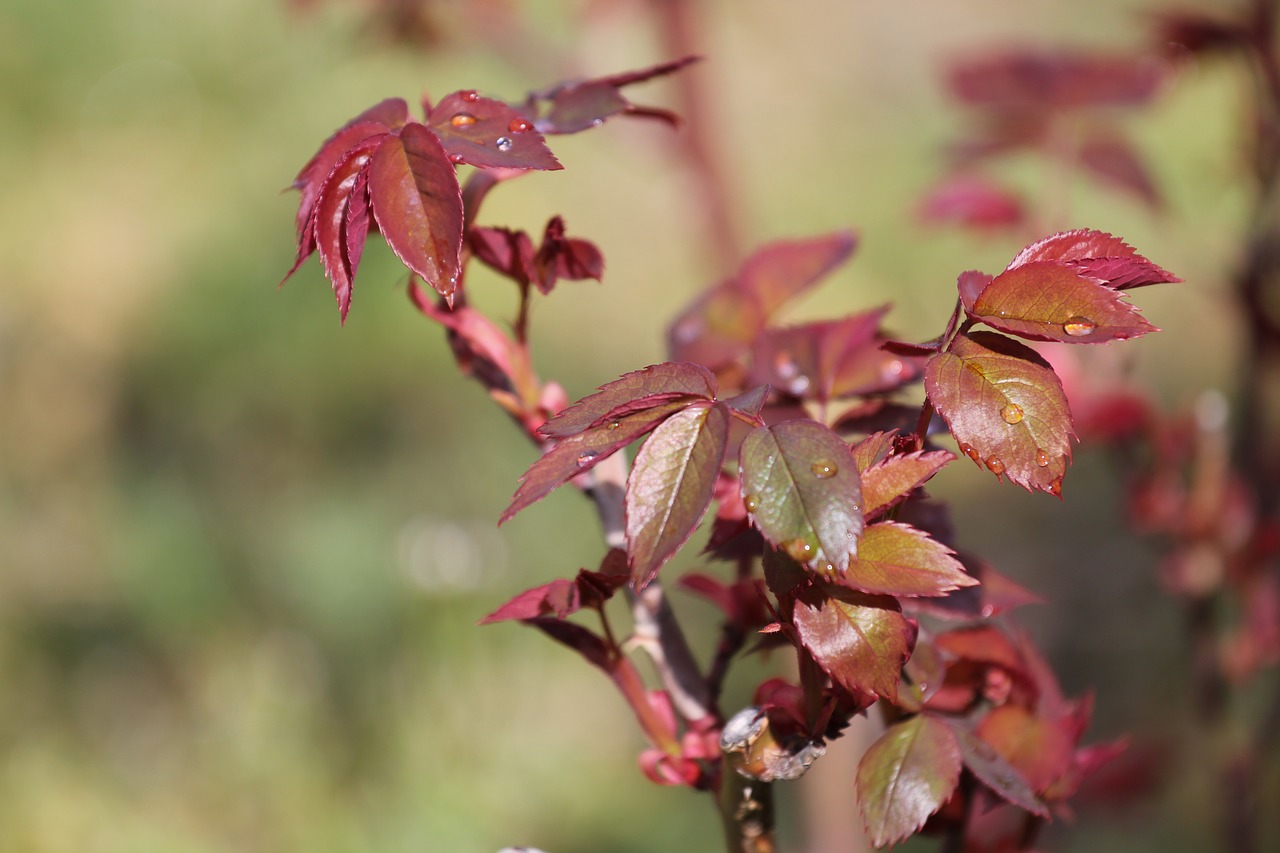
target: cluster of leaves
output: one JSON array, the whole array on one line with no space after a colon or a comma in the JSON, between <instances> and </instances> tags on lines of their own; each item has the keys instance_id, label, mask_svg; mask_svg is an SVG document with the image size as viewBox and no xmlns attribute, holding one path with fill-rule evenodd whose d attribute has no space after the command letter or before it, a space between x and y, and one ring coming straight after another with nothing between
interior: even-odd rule
<instances>
[{"instance_id":1,"label":"cluster of leaves","mask_svg":"<svg viewBox=\"0 0 1280 853\"><path fill-rule=\"evenodd\" d=\"M1163 206L1160 191L1141 155L1116 124L1117 115L1149 105L1163 90L1169 67L1153 55L1083 53L1071 50L986 52L980 58L957 62L949 71L946 82L951 100L971 113L976 129L951 145L952 172L931 189L921 205L921 214L926 221L959 224L986 230L1025 228L1031 219L1024 197L989 176L983 167L992 160L1028 150L1056 164L1063 175L1080 170L1102 184L1132 196L1153 209Z\"/></svg>"},{"instance_id":2,"label":"cluster of leaves","mask_svg":"<svg viewBox=\"0 0 1280 853\"><path fill-rule=\"evenodd\" d=\"M875 844L895 843L925 826L965 834L976 803L1000 801L1040 822L1075 790L1081 778L1120 747L1078 749L1091 706L1067 701L1030 641L989 621L1034 597L977 559L957 554L946 507L928 499L924 486L957 455L935 445L928 427L936 410L963 454L1014 485L1061 496L1074 427L1059 376L1024 340L1098 343L1136 337L1154 330L1123 297L1127 289L1177 279L1112 235L1082 229L1056 234L1026 246L1000 274L962 273L955 308L941 336L922 345L892 341L881 326L886 306L819 323L781 324L779 311L850 257L857 241L847 232L767 245L683 310L669 328L671 360L627 374L570 406L560 386L536 378L526 332L528 302L564 279L601 278L604 261L592 243L566 236L562 219L552 218L537 249L524 231L474 225L481 200L498 182L527 170L559 168L543 135L588 129L612 115L634 113L675 121L666 111L633 107L619 89L676 70L690 60L546 90L514 106L464 90L424 107L425 122L410 121L404 101L385 100L340 128L300 172L296 267L318 252L345 317L365 240L376 229L410 270L410 294L419 309L445 329L459 365L482 384L544 452L524 474L503 521L565 484L589 485L593 470L641 439L623 491L623 548L610 550L597 568L520 593L484 621L520 620L571 648L611 677L650 741L640 765L657 782L712 790L724 784L723 766L764 782L797 778L852 718L879 702L889 727L861 761L856 794ZM712 601L725 617L711 671L698 674L710 702L696 715L681 709L667 690L649 690L610 626L606 604L620 590L651 586L710 514L705 558L734 565L730 581L700 571L683 576L681 586ZM755 635L758 649L790 648L799 662L799 683L771 678L758 686L744 726L730 726L719 708L724 671ZM517 284L521 304L511 332L467 304L464 272L474 258ZM994 830L990 841L970 833L968 850L1006 849ZM924 405L903 403L904 391L923 379ZM599 631L567 617L594 611ZM461 164L477 167L462 184L456 173Z\"/></svg>"}]
</instances>

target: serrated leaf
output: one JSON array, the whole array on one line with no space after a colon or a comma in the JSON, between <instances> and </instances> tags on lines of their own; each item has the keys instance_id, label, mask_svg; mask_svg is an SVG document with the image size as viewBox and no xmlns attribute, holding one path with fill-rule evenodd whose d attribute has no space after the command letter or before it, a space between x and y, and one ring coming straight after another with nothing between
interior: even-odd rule
<instances>
[{"instance_id":1,"label":"serrated leaf","mask_svg":"<svg viewBox=\"0 0 1280 853\"><path fill-rule=\"evenodd\" d=\"M1138 307L1125 300L1121 292L1086 274L1077 266L1050 261L1033 261L1010 269L995 277L979 295L969 313L973 317L993 327L1024 338L1072 343L1097 343L1134 338L1158 330L1141 316Z\"/></svg>"},{"instance_id":2,"label":"serrated leaf","mask_svg":"<svg viewBox=\"0 0 1280 853\"><path fill-rule=\"evenodd\" d=\"M1003 336L987 332L956 336L950 351L937 354L925 367L925 386L931 403L946 421L962 452L994 473L1030 490L1040 490L1059 495L1071 451L1070 441L1074 437L1070 413L1060 381L1048 363L1030 348Z\"/></svg>"},{"instance_id":3,"label":"serrated leaf","mask_svg":"<svg viewBox=\"0 0 1280 853\"><path fill-rule=\"evenodd\" d=\"M397 135L388 137L373 156L369 164L368 189L376 222L388 244L403 263L447 299L452 299L460 272L460 257L463 229L463 212L461 196L454 168L438 139L426 126L410 122Z\"/></svg>"},{"instance_id":4,"label":"serrated leaf","mask_svg":"<svg viewBox=\"0 0 1280 853\"><path fill-rule=\"evenodd\" d=\"M661 119L673 125L678 123L676 116L668 111L635 106L618 90L622 87L673 73L698 60L698 57L690 56L642 69L589 80L560 84L546 91L530 95L527 104L532 113L542 107L544 114L535 121L540 132L560 134L573 133L599 126L612 116L625 113Z\"/></svg>"},{"instance_id":5,"label":"serrated leaf","mask_svg":"<svg viewBox=\"0 0 1280 853\"><path fill-rule=\"evenodd\" d=\"M597 392L590 394L559 413L540 427L539 432L549 437L564 437L576 434L602 421L621 406L634 403L645 408L665 404L678 399L714 398L717 386L714 374L698 364L675 362L664 362L631 372L600 387ZM645 401L653 401L645 406Z\"/></svg>"},{"instance_id":6,"label":"serrated leaf","mask_svg":"<svg viewBox=\"0 0 1280 853\"><path fill-rule=\"evenodd\" d=\"M959 781L962 757L954 733L946 724L930 715L919 714L890 726L870 747L859 762L856 778L856 790L865 825L873 845L880 847L901 841L916 832L950 797Z\"/></svg>"},{"instance_id":7,"label":"serrated leaf","mask_svg":"<svg viewBox=\"0 0 1280 853\"><path fill-rule=\"evenodd\" d=\"M356 202L365 206L365 234L360 234L358 229L349 229L347 225L349 208L357 183L372 155L388 136L384 134L364 139L348 151L345 158L333 169L323 186L316 202L314 218L314 235L326 275L330 280L339 305L341 319L344 323L349 309L355 273L367 228L367 202L361 197ZM353 265L348 237L360 239L354 245L356 251Z\"/></svg>"},{"instance_id":8,"label":"serrated leaf","mask_svg":"<svg viewBox=\"0 0 1280 853\"><path fill-rule=\"evenodd\" d=\"M958 290L962 305L967 312L971 313L975 302L983 290L990 284L994 277L988 274L977 271L967 271L960 274L957 279Z\"/></svg>"},{"instance_id":9,"label":"serrated leaf","mask_svg":"<svg viewBox=\"0 0 1280 853\"><path fill-rule=\"evenodd\" d=\"M892 450L895 436L896 430L874 432L850 448L860 472L864 472L874 465L884 460Z\"/></svg>"},{"instance_id":10,"label":"serrated leaf","mask_svg":"<svg viewBox=\"0 0 1280 853\"><path fill-rule=\"evenodd\" d=\"M637 454L628 480L625 499L627 549L631 564L633 584L640 589L656 576L659 569L688 539L701 521L709 505L725 454L728 432L728 412L723 404L690 406L666 419L650 436Z\"/></svg>"},{"instance_id":11,"label":"serrated leaf","mask_svg":"<svg viewBox=\"0 0 1280 853\"><path fill-rule=\"evenodd\" d=\"M931 451L918 451L887 456L877 463L865 468L860 466L865 517L872 517L889 508L908 496L915 488L926 482L942 468L956 458L951 452L943 450Z\"/></svg>"},{"instance_id":12,"label":"serrated leaf","mask_svg":"<svg viewBox=\"0 0 1280 853\"><path fill-rule=\"evenodd\" d=\"M689 401L680 399L620 418L608 426L590 430L566 437L534 463L520 478L521 482L509 505L500 518L499 523L504 523L521 510L544 497L556 488L578 475L588 471L601 461L656 427L668 417L686 407Z\"/></svg>"},{"instance_id":13,"label":"serrated leaf","mask_svg":"<svg viewBox=\"0 0 1280 853\"><path fill-rule=\"evenodd\" d=\"M952 550L931 538L924 532L905 524L890 521L870 525L864 530L856 561L852 561L847 572L834 578L835 582L869 593L899 596L941 596L951 591L978 584L978 580L967 574Z\"/></svg>"},{"instance_id":14,"label":"serrated leaf","mask_svg":"<svg viewBox=\"0 0 1280 853\"><path fill-rule=\"evenodd\" d=\"M915 628L902 616L900 604L893 597L868 595L847 589L810 587L801 592L795 604L792 619L801 642L821 668L838 683L855 695L859 692L876 694L892 701L896 698L902 667L910 654L916 635Z\"/></svg>"},{"instance_id":15,"label":"serrated leaf","mask_svg":"<svg viewBox=\"0 0 1280 853\"><path fill-rule=\"evenodd\" d=\"M947 720L956 738L964 765L985 785L1002 798L1021 809L1041 817L1048 818L1049 812L1045 804L1036 794L1028 780L1012 765L1008 762L989 744L969 731L959 721Z\"/></svg>"},{"instance_id":16,"label":"serrated leaf","mask_svg":"<svg viewBox=\"0 0 1280 853\"><path fill-rule=\"evenodd\" d=\"M525 115L501 101L480 96L471 91L461 91L448 94L431 111L428 124L439 139L452 161L484 168L500 168L554 170L563 168L548 148L543 137Z\"/></svg>"},{"instance_id":17,"label":"serrated leaf","mask_svg":"<svg viewBox=\"0 0 1280 853\"><path fill-rule=\"evenodd\" d=\"M1158 283L1177 282L1181 280L1139 254L1123 240L1108 233L1089 229L1079 229L1052 235L1029 245L1014 258L1007 269L1011 270L1029 263L1051 261L1071 267L1092 278L1097 279L1116 289L1126 289Z\"/></svg>"},{"instance_id":18,"label":"serrated leaf","mask_svg":"<svg viewBox=\"0 0 1280 853\"><path fill-rule=\"evenodd\" d=\"M813 567L831 566L838 571L846 569L863 528L861 487L857 467L848 446L826 426L810 420L796 420L754 429L744 440L739 451L742 495L755 525L770 542L785 549L794 558Z\"/></svg>"}]
</instances>

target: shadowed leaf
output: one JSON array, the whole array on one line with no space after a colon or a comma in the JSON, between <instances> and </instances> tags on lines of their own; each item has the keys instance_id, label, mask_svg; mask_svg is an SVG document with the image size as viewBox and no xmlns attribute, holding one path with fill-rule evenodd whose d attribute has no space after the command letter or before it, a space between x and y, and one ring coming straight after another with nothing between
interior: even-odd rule
<instances>
[{"instance_id":1,"label":"shadowed leaf","mask_svg":"<svg viewBox=\"0 0 1280 853\"><path fill-rule=\"evenodd\" d=\"M869 595L847 589L811 586L801 591L791 616L801 642L821 668L846 689L856 695L860 692L877 694L893 701L896 697L902 667L909 656L915 639L915 629L902 615L900 605L893 597Z\"/></svg>"},{"instance_id":2,"label":"shadowed leaf","mask_svg":"<svg viewBox=\"0 0 1280 853\"><path fill-rule=\"evenodd\" d=\"M957 721L947 720L959 746L964 765L985 785L1005 800L1028 812L1045 818L1049 817L1048 809L1036 794L1027 779L1014 767L1010 764L988 743L970 732Z\"/></svg>"},{"instance_id":3,"label":"shadowed leaf","mask_svg":"<svg viewBox=\"0 0 1280 853\"><path fill-rule=\"evenodd\" d=\"M365 173L363 169L377 149L387 138L386 134L367 138L348 151L346 157L334 168L321 190L315 209L314 223L315 241L327 276L330 280L339 305L341 319L345 322L350 305L354 276L367 231L367 203L364 189L355 202L364 207L363 220L365 224L362 235L359 228L348 228L349 202L353 199L357 182ZM347 244L348 236L358 242Z\"/></svg>"},{"instance_id":4,"label":"shadowed leaf","mask_svg":"<svg viewBox=\"0 0 1280 853\"><path fill-rule=\"evenodd\" d=\"M1075 740L1063 725L1042 717L1021 706L1011 704L995 708L982 719L975 734L993 747L996 752L1023 775L1034 791L1043 792L1066 773L1072 764Z\"/></svg>"},{"instance_id":5,"label":"shadowed leaf","mask_svg":"<svg viewBox=\"0 0 1280 853\"><path fill-rule=\"evenodd\" d=\"M626 114L656 118L673 125L678 124L678 118L667 110L634 106L619 90L623 87L673 73L699 60L691 56L639 70L589 80L563 83L548 90L530 95L525 105L531 116L536 116L535 126L541 133L556 134L574 133L599 126L613 115Z\"/></svg>"},{"instance_id":6,"label":"shadowed leaf","mask_svg":"<svg viewBox=\"0 0 1280 853\"><path fill-rule=\"evenodd\" d=\"M533 123L521 113L501 101L479 96L470 91L450 93L431 110L428 125L440 140L451 160L480 167L555 170L562 169L561 165L547 147L541 133L534 129Z\"/></svg>"},{"instance_id":7,"label":"shadowed leaf","mask_svg":"<svg viewBox=\"0 0 1280 853\"><path fill-rule=\"evenodd\" d=\"M859 764L856 777L857 797L872 844L880 847L900 841L917 831L925 822L951 795L958 783L961 769L961 755L954 733L944 722L930 715L919 714L890 726L865 753Z\"/></svg>"},{"instance_id":8,"label":"shadowed leaf","mask_svg":"<svg viewBox=\"0 0 1280 853\"><path fill-rule=\"evenodd\" d=\"M463 212L461 196L454 169L438 139L423 125L412 123L402 128L398 136L388 137L369 162L368 185L375 219L385 239L401 262L447 299L452 299L460 272L460 257L463 229Z\"/></svg>"},{"instance_id":9,"label":"shadowed leaf","mask_svg":"<svg viewBox=\"0 0 1280 853\"><path fill-rule=\"evenodd\" d=\"M943 467L956 458L954 454L944 450L888 455L880 461L865 468L860 467L865 518L871 517L889 508L908 496L912 490L926 482Z\"/></svg>"},{"instance_id":10,"label":"shadowed leaf","mask_svg":"<svg viewBox=\"0 0 1280 853\"><path fill-rule=\"evenodd\" d=\"M702 519L710 503L725 452L728 433L728 412L723 404L695 405L670 416L649 437L636 455L628 481L625 499L626 515L626 536L635 587L641 588L655 576L660 568L687 540Z\"/></svg>"},{"instance_id":11,"label":"shadowed leaf","mask_svg":"<svg viewBox=\"0 0 1280 853\"><path fill-rule=\"evenodd\" d=\"M1026 488L1060 495L1062 479L1070 458L1070 441L1073 437L1071 417L1060 382L1051 367L1032 349L995 333L979 332L956 337L950 352L938 353L925 368L925 385L931 404L945 419L962 452L997 475Z\"/></svg>"},{"instance_id":12,"label":"shadowed leaf","mask_svg":"<svg viewBox=\"0 0 1280 853\"><path fill-rule=\"evenodd\" d=\"M856 537L862 533L861 490L857 467L846 443L827 427L814 421L798 420L756 428L744 440L739 451L742 495L754 524L770 542L786 550L797 562L844 571L857 547Z\"/></svg>"},{"instance_id":13,"label":"shadowed leaf","mask_svg":"<svg viewBox=\"0 0 1280 853\"><path fill-rule=\"evenodd\" d=\"M1080 163L1100 181L1135 196L1151 208L1158 209L1162 206L1162 198L1148 169L1135 148L1125 138L1115 135L1105 133L1092 135L1082 144L1080 152Z\"/></svg>"},{"instance_id":14,"label":"shadowed leaf","mask_svg":"<svg viewBox=\"0 0 1280 853\"><path fill-rule=\"evenodd\" d=\"M832 581L869 593L902 596L940 596L960 588L976 585L979 581L966 573L952 551L923 532L904 524L890 521L868 526L863 533L857 556L845 574L834 577Z\"/></svg>"},{"instance_id":15,"label":"shadowed leaf","mask_svg":"<svg viewBox=\"0 0 1280 853\"><path fill-rule=\"evenodd\" d=\"M559 413L539 428L539 432L549 437L564 437L578 433L594 425L598 425L622 406L632 405L632 412L680 399L713 399L716 392L716 378L704 367L692 363L664 362L631 372L600 387L598 391L587 396Z\"/></svg>"}]
</instances>

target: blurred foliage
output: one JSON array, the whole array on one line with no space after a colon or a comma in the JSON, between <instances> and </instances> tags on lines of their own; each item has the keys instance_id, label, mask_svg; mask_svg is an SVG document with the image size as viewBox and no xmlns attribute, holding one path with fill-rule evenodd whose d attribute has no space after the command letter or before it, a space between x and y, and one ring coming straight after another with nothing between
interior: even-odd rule
<instances>
[{"instance_id":1,"label":"blurred foliage","mask_svg":"<svg viewBox=\"0 0 1280 853\"><path fill-rule=\"evenodd\" d=\"M433 47L388 42L366 24L364 3L7 0L0 8L0 157L7 175L0 213L0 704L0 849L37 853L139 851L489 851L518 842L562 852L714 849L719 831L705 802L647 784L635 769L631 722L605 682L564 652L511 626L477 630L474 621L510 593L599 559L594 519L585 503L566 491L498 531L493 522L533 452L455 372L436 330L409 309L391 253L371 246L345 329L314 262L280 292L274 286L290 263L293 195L277 193L331 129L379 98L469 87L507 98L564 77L603 73L662 60L644 2L478 4L505 17L500 37L487 37L462 1L444 3ZM940 61L996 41L1132 37L1135 3L972 0L935 9L923 26L911 3L814 1L803 16L786 5L710 0L701 8L716 115L689 118L714 122L737 186L743 228L753 241L857 226L865 248L812 305L844 313L894 299L901 335L932 336L949 310L955 272L1004 264L1015 245L919 230L911 215L918 194L939 171L937 146L954 120L936 84ZM606 252L606 284L565 285L534 313L543 369L577 396L624 371L659 360L663 319L719 271L688 236L700 227L665 128L619 121L588 137L557 141L566 172L525 178L496 194L483 219L536 231L555 212ZM1105 464L1083 453L1063 504L994 492L990 479L959 466L941 490L956 498L966 545L981 549L984 524L1025 528L1025 546L988 556L1052 602L1035 619L1074 691L1099 685L1099 737L1128 729L1174 739L1187 733L1175 620L1159 601L1147 554L1125 537ZM1163 221L1102 192L1075 199L1081 225L1118 231L1189 282L1142 300L1160 326L1194 329L1223 360L1183 362L1175 335L1143 341L1137 370L1175 401L1231 376L1231 317L1209 310L1239 213L1229 80L1206 69L1135 126L1166 183L1172 210ZM1194 773L1118 823L1081 820L1057 849L1197 850L1212 828ZM476 298L503 307L512 295L495 288Z\"/></svg>"}]
</instances>

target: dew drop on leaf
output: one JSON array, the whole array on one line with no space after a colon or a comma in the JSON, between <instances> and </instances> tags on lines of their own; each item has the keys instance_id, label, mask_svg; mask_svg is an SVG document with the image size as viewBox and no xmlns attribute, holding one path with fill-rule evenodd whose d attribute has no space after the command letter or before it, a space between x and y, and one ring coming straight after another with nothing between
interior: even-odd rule
<instances>
[{"instance_id":1,"label":"dew drop on leaf","mask_svg":"<svg viewBox=\"0 0 1280 853\"><path fill-rule=\"evenodd\" d=\"M810 467L813 474L816 478L822 480L831 478L839 473L839 469L836 463L829 460L819 460L812 463Z\"/></svg>"},{"instance_id":2,"label":"dew drop on leaf","mask_svg":"<svg viewBox=\"0 0 1280 853\"><path fill-rule=\"evenodd\" d=\"M758 499L754 495L749 495L744 498L744 505L747 511L753 513L755 512L759 505Z\"/></svg>"},{"instance_id":3,"label":"dew drop on leaf","mask_svg":"<svg viewBox=\"0 0 1280 853\"><path fill-rule=\"evenodd\" d=\"M457 164L461 164L465 162L465 157L461 154L454 153L449 155L449 159L452 163Z\"/></svg>"},{"instance_id":4,"label":"dew drop on leaf","mask_svg":"<svg viewBox=\"0 0 1280 853\"><path fill-rule=\"evenodd\" d=\"M989 470L998 476L1003 474L1006 469L1005 463L999 458L993 455L986 459L986 464Z\"/></svg>"},{"instance_id":5,"label":"dew drop on leaf","mask_svg":"<svg viewBox=\"0 0 1280 853\"><path fill-rule=\"evenodd\" d=\"M450 120L451 125L458 128L465 127L475 124L477 120L476 117L468 113L461 112L452 116Z\"/></svg>"},{"instance_id":6,"label":"dew drop on leaf","mask_svg":"<svg viewBox=\"0 0 1280 853\"><path fill-rule=\"evenodd\" d=\"M474 102L478 100L479 96L475 90L468 90L460 92L461 99L467 102Z\"/></svg>"},{"instance_id":7,"label":"dew drop on leaf","mask_svg":"<svg viewBox=\"0 0 1280 853\"><path fill-rule=\"evenodd\" d=\"M616 430L621 426L620 421L612 421L607 425L607 429L612 430Z\"/></svg>"},{"instance_id":8,"label":"dew drop on leaf","mask_svg":"<svg viewBox=\"0 0 1280 853\"><path fill-rule=\"evenodd\" d=\"M966 443L960 443L958 449L973 461L980 464L981 460L978 451L973 446Z\"/></svg>"},{"instance_id":9,"label":"dew drop on leaf","mask_svg":"<svg viewBox=\"0 0 1280 853\"><path fill-rule=\"evenodd\" d=\"M799 538L786 541L783 545L783 548L790 557L798 562L806 562L814 556L814 547L804 539Z\"/></svg>"},{"instance_id":10,"label":"dew drop on leaf","mask_svg":"<svg viewBox=\"0 0 1280 853\"><path fill-rule=\"evenodd\" d=\"M1061 476L1059 476L1050 483L1049 488L1050 493L1057 497L1061 497L1062 485L1063 480Z\"/></svg>"},{"instance_id":11,"label":"dew drop on leaf","mask_svg":"<svg viewBox=\"0 0 1280 853\"><path fill-rule=\"evenodd\" d=\"M500 137L495 140L495 145L498 150L502 152L508 151L512 148L513 142L507 137Z\"/></svg>"},{"instance_id":12,"label":"dew drop on leaf","mask_svg":"<svg viewBox=\"0 0 1280 853\"><path fill-rule=\"evenodd\" d=\"M594 462L597 458L599 454L595 451L591 450L587 450L580 454L577 459L577 463L579 467L584 467Z\"/></svg>"},{"instance_id":13,"label":"dew drop on leaf","mask_svg":"<svg viewBox=\"0 0 1280 853\"><path fill-rule=\"evenodd\" d=\"M1011 425L1020 423L1024 418L1024 411L1021 406L1015 403L1007 403L1001 410L1001 416L1004 421Z\"/></svg>"},{"instance_id":14,"label":"dew drop on leaf","mask_svg":"<svg viewBox=\"0 0 1280 853\"><path fill-rule=\"evenodd\" d=\"M905 368L903 362L898 359L893 359L884 363L881 368L882 381L893 381L899 378L902 374Z\"/></svg>"},{"instance_id":15,"label":"dew drop on leaf","mask_svg":"<svg viewBox=\"0 0 1280 853\"><path fill-rule=\"evenodd\" d=\"M508 128L511 133L521 133L529 131L532 127L532 124L524 118L513 118L509 123Z\"/></svg>"},{"instance_id":16,"label":"dew drop on leaf","mask_svg":"<svg viewBox=\"0 0 1280 853\"><path fill-rule=\"evenodd\" d=\"M1048 467L1050 460L1050 458L1047 452L1039 448L1036 455L1036 464L1040 467Z\"/></svg>"},{"instance_id":17,"label":"dew drop on leaf","mask_svg":"<svg viewBox=\"0 0 1280 853\"><path fill-rule=\"evenodd\" d=\"M1092 334L1096 328L1096 323L1089 318L1077 315L1070 318L1063 325L1063 329L1066 334L1073 337L1083 337Z\"/></svg>"}]
</instances>

